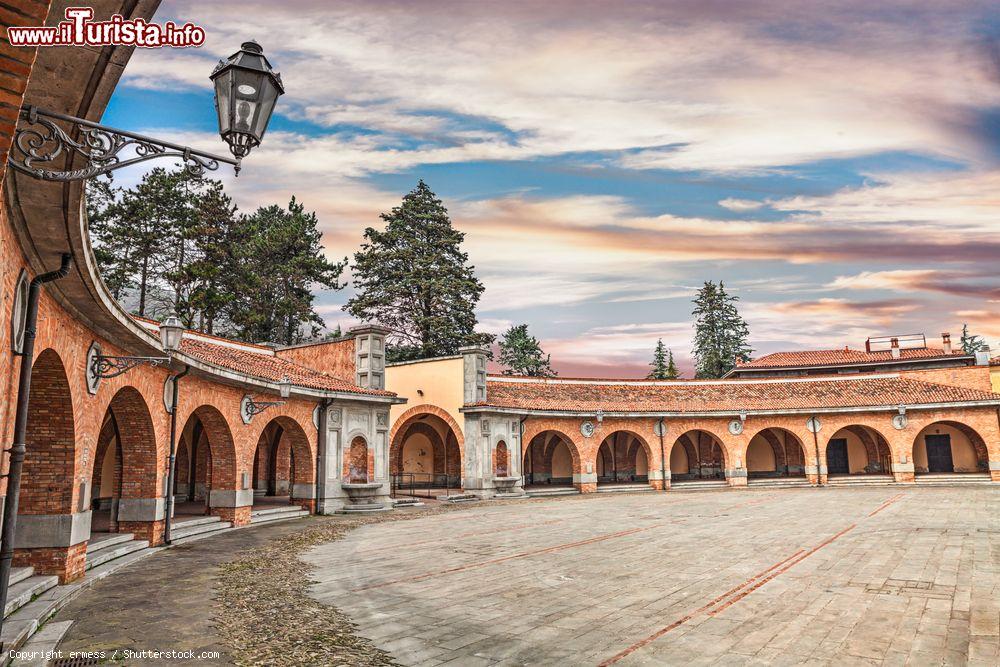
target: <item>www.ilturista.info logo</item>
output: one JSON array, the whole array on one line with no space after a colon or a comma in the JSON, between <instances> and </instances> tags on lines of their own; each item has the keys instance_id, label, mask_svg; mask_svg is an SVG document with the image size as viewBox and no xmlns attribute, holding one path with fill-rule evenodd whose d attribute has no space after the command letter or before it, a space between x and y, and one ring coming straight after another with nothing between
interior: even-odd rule
<instances>
[{"instance_id":1,"label":"www.ilturista.info logo","mask_svg":"<svg viewBox=\"0 0 1000 667\"><path fill-rule=\"evenodd\" d=\"M70 7L65 10L66 20L53 27L7 27L8 39L13 46L78 46L89 45L96 46L115 45L151 48L167 46L180 48L203 45L205 39L205 29L190 22L180 25L168 20L165 24L150 23L141 18L127 19L117 14L106 21L93 21L94 9L89 7Z\"/></svg>"}]
</instances>

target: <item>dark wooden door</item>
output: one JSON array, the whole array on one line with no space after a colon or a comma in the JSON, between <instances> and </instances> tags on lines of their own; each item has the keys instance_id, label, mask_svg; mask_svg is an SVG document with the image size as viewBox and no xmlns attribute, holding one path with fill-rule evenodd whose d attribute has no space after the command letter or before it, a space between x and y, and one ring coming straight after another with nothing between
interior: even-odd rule
<instances>
[{"instance_id":1,"label":"dark wooden door","mask_svg":"<svg viewBox=\"0 0 1000 667\"><path fill-rule=\"evenodd\" d=\"M928 472L935 473L949 473L954 472L951 447L950 435L946 434L932 434L925 437L928 465Z\"/></svg>"},{"instance_id":2,"label":"dark wooden door","mask_svg":"<svg viewBox=\"0 0 1000 667\"><path fill-rule=\"evenodd\" d=\"M847 474L850 472L847 448L847 440L842 438L831 439L827 448L827 462L828 474Z\"/></svg>"}]
</instances>

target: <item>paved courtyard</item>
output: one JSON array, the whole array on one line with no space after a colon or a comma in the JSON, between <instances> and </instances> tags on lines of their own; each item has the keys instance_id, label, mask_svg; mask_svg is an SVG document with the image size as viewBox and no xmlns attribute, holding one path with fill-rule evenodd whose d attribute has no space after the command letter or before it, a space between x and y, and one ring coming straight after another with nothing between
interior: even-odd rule
<instances>
[{"instance_id":1,"label":"paved courtyard","mask_svg":"<svg viewBox=\"0 0 1000 667\"><path fill-rule=\"evenodd\" d=\"M318 567L312 595L349 613L366 636L405 665L571 664L576 665L696 664L999 664L1000 656L1000 490L986 487L908 489L870 488L610 495L485 504L467 511L362 527L307 553L307 560Z\"/></svg>"}]
</instances>

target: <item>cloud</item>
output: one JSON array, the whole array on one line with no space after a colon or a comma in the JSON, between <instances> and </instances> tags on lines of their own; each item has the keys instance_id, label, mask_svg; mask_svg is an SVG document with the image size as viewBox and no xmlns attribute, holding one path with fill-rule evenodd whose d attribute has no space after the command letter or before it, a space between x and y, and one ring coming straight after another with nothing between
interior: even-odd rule
<instances>
[{"instance_id":1,"label":"cloud","mask_svg":"<svg viewBox=\"0 0 1000 667\"><path fill-rule=\"evenodd\" d=\"M718 204L727 209L737 212L744 212L758 209L765 206L765 202L730 197L719 201Z\"/></svg>"},{"instance_id":2,"label":"cloud","mask_svg":"<svg viewBox=\"0 0 1000 667\"><path fill-rule=\"evenodd\" d=\"M997 283L996 274L955 271L943 271L932 269L912 269L908 270L866 271L850 276L839 276L828 285L828 289L877 290L919 290L959 296L992 299L1000 298L1000 287ZM994 284L982 284L985 279ZM973 284L969 284L970 279L979 281Z\"/></svg>"}]
</instances>

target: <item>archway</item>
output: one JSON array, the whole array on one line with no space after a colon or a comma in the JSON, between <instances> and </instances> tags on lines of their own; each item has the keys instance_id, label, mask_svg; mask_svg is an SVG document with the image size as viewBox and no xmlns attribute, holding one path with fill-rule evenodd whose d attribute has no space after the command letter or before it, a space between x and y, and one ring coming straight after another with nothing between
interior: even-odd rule
<instances>
[{"instance_id":1,"label":"archway","mask_svg":"<svg viewBox=\"0 0 1000 667\"><path fill-rule=\"evenodd\" d=\"M670 483L700 480L724 480L727 464L725 448L715 435L705 430L694 429L681 434L670 447L669 456Z\"/></svg>"},{"instance_id":2,"label":"archway","mask_svg":"<svg viewBox=\"0 0 1000 667\"><path fill-rule=\"evenodd\" d=\"M427 405L425 411L418 406L418 410L404 419L394 431L390 447L390 470L394 492L405 490L411 494L418 489L430 495L447 494L452 490L461 488L463 463L459 436L451 419L431 411Z\"/></svg>"},{"instance_id":3,"label":"archway","mask_svg":"<svg viewBox=\"0 0 1000 667\"><path fill-rule=\"evenodd\" d=\"M212 513L212 492L219 492L220 496L229 495L238 489L236 454L235 446L229 426L224 416L214 406L202 405L190 414L181 432L179 440L176 473L177 482L175 488L178 494L183 489L187 493L175 499L175 522L179 522ZM180 463L183 459L187 468L182 470ZM229 515L228 511L218 513Z\"/></svg>"},{"instance_id":4,"label":"archway","mask_svg":"<svg viewBox=\"0 0 1000 667\"><path fill-rule=\"evenodd\" d=\"M631 431L620 430L611 433L605 437L598 449L595 468L597 473L598 486L617 484L649 483L649 462L652 457L648 444L640 437Z\"/></svg>"},{"instance_id":5,"label":"archway","mask_svg":"<svg viewBox=\"0 0 1000 667\"><path fill-rule=\"evenodd\" d=\"M266 424L258 438L253 466L254 507L294 504L310 510L314 510L315 460L310 442L302 426L291 417L281 416L273 419Z\"/></svg>"},{"instance_id":6,"label":"archway","mask_svg":"<svg viewBox=\"0 0 1000 667\"><path fill-rule=\"evenodd\" d=\"M579 455L571 439L560 431L546 430L534 436L525 449L522 469L524 473L524 483L527 490L534 486L573 488L575 474L579 469Z\"/></svg>"},{"instance_id":7,"label":"archway","mask_svg":"<svg viewBox=\"0 0 1000 667\"><path fill-rule=\"evenodd\" d=\"M839 429L828 440L825 449L827 473L828 477L842 477L860 475L889 475L891 472L892 454L886 438L874 428L862 425L850 425Z\"/></svg>"},{"instance_id":8,"label":"archway","mask_svg":"<svg viewBox=\"0 0 1000 667\"><path fill-rule=\"evenodd\" d=\"M805 477L805 465L806 453L802 441L793 433L783 428L772 427L763 429L753 436L749 442L745 456L745 464L749 478L798 477Z\"/></svg>"},{"instance_id":9,"label":"archway","mask_svg":"<svg viewBox=\"0 0 1000 667\"><path fill-rule=\"evenodd\" d=\"M85 498L77 499L74 409L70 387L62 360L54 350L46 349L35 358L32 368L25 441L26 449L18 501L18 531L29 539L17 539L14 566L34 566L37 574L58 574L62 583L76 579L84 573L86 543L70 544L73 537L71 530L52 530L53 524L46 515L61 515L71 519L63 525L73 526L73 515L89 511ZM33 529L35 516L38 518L37 529Z\"/></svg>"},{"instance_id":10,"label":"archway","mask_svg":"<svg viewBox=\"0 0 1000 667\"><path fill-rule=\"evenodd\" d=\"M941 420L924 427L915 437L912 449L912 458L915 475L920 476L940 474L958 474L987 473L989 469L988 463L989 459L987 448L984 440L977 431L965 424L950 420Z\"/></svg>"},{"instance_id":11,"label":"archway","mask_svg":"<svg viewBox=\"0 0 1000 667\"><path fill-rule=\"evenodd\" d=\"M157 522L163 518L155 515L155 508L162 492L158 479L164 464L157 452L156 436L149 408L140 392L132 387L124 387L117 392L106 409L93 461L91 503L93 512L91 524L91 541L99 541L103 533L130 532L142 539L156 541Z\"/></svg>"}]
</instances>

